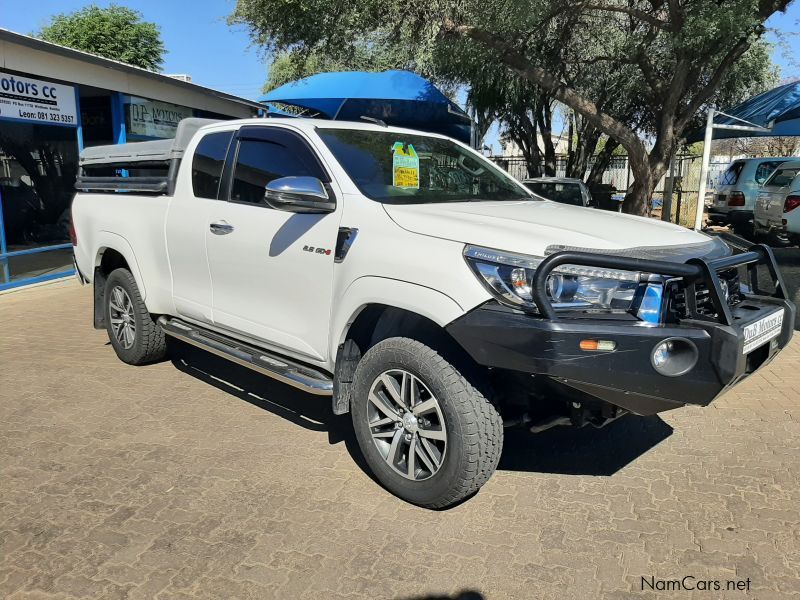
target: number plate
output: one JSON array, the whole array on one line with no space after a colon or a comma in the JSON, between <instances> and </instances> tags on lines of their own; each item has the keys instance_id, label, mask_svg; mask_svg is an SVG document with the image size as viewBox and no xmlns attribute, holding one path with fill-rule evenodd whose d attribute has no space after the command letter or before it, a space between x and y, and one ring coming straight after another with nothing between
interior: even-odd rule
<instances>
[{"instance_id":1,"label":"number plate","mask_svg":"<svg viewBox=\"0 0 800 600\"><path fill-rule=\"evenodd\" d=\"M749 325L745 326L743 330L744 336L744 342L743 353L746 354L766 343L779 335L781 331L784 317L784 308L781 309Z\"/></svg>"}]
</instances>

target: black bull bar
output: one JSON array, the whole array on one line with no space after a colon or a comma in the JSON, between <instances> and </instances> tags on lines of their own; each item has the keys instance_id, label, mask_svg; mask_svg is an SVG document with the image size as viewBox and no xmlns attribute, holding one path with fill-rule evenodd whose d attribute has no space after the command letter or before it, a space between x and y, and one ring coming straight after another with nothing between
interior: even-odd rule
<instances>
[{"instance_id":1,"label":"black bull bar","mask_svg":"<svg viewBox=\"0 0 800 600\"><path fill-rule=\"evenodd\" d=\"M543 260L537 268L533 278L532 297L542 317L553 321L559 318L548 297L546 287L547 279L551 272L562 265L573 265L614 269L661 275L683 279L686 287L686 308L690 319L714 321L726 325L733 325L734 319L720 282L718 271L747 266L751 294L788 300L786 288L771 248L763 244L757 244L750 247L746 252L716 259L693 258L684 263L623 257L582 252L565 251L552 254ZM716 313L716 319L698 312L696 302L696 285L703 282L708 290ZM775 291L764 291L758 284L758 266L766 266Z\"/></svg>"}]
</instances>

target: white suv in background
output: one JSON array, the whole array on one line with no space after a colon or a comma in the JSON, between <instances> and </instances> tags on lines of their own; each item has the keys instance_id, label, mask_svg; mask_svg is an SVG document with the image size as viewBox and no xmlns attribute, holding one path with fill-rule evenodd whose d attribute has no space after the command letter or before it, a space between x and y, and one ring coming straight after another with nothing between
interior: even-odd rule
<instances>
[{"instance_id":1,"label":"white suv in background","mask_svg":"<svg viewBox=\"0 0 800 600\"><path fill-rule=\"evenodd\" d=\"M709 209L709 222L714 225L730 225L737 234L747 237L752 236L752 225L754 206L761 184L762 186L779 165L792 158L782 157L740 159L733 161L721 176L714 192L713 204Z\"/></svg>"},{"instance_id":2,"label":"white suv in background","mask_svg":"<svg viewBox=\"0 0 800 600\"><path fill-rule=\"evenodd\" d=\"M800 245L800 160L794 160L783 163L766 182L759 194L754 211L754 233L758 235L767 235L772 243L777 245L796 244Z\"/></svg>"}]
</instances>

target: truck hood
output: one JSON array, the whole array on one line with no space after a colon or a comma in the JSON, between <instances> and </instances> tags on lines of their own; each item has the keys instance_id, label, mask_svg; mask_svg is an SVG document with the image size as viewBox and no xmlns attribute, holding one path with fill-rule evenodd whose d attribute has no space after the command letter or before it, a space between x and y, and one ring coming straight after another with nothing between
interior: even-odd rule
<instances>
[{"instance_id":1,"label":"truck hood","mask_svg":"<svg viewBox=\"0 0 800 600\"><path fill-rule=\"evenodd\" d=\"M545 201L517 201L411 204L384 204L386 212L399 226L414 233L502 250L541 256L563 249L598 250L620 250L636 248L640 255L647 255L646 247L662 250L666 247L687 248L689 257L707 254L702 250L710 241L708 236L679 226L653 219Z\"/></svg>"}]
</instances>

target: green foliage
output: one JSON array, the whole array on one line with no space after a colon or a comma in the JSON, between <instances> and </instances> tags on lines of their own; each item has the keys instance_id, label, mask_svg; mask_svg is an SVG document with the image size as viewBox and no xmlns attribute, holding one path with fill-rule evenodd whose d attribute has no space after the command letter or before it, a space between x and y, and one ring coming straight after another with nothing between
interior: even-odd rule
<instances>
[{"instance_id":1,"label":"green foliage","mask_svg":"<svg viewBox=\"0 0 800 600\"><path fill-rule=\"evenodd\" d=\"M531 124L541 128L542 110L556 100L568 106L576 116L576 137L596 146L600 132L615 139L628 153L634 173L635 213L644 210L644 203L685 134L698 124L697 116L710 103L728 107L752 93L768 87L774 79L768 48L762 40L765 19L788 6L789 0L671 0L667 2L648 0L366 0L332 3L328 0L239 0L230 21L248 27L254 41L270 51L325 56L334 59L357 55L357 48L369 50L371 36L378 34L382 46L407 56L417 72L470 89L470 101L484 114L496 114L508 128L518 125L535 137Z\"/></svg>"},{"instance_id":2,"label":"green foliage","mask_svg":"<svg viewBox=\"0 0 800 600\"><path fill-rule=\"evenodd\" d=\"M381 35L374 34L367 40L363 40L359 43L350 45L340 53L332 53L319 50L289 50L278 53L273 60L269 68L268 79L262 91L267 92L288 82L324 72L341 71L381 71L389 69L415 69L414 61L397 46L384 44Z\"/></svg>"},{"instance_id":3,"label":"green foliage","mask_svg":"<svg viewBox=\"0 0 800 600\"><path fill-rule=\"evenodd\" d=\"M90 5L72 13L64 13L53 15L49 24L43 27L36 36L44 40L154 71L160 71L165 51L158 26L154 23L142 21L142 13L123 6L113 4L106 8Z\"/></svg>"}]
</instances>

